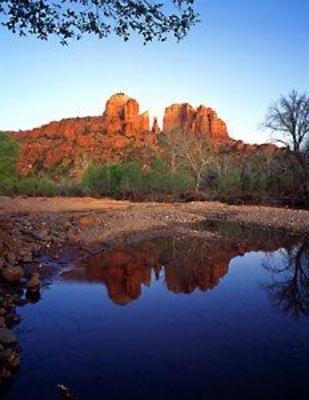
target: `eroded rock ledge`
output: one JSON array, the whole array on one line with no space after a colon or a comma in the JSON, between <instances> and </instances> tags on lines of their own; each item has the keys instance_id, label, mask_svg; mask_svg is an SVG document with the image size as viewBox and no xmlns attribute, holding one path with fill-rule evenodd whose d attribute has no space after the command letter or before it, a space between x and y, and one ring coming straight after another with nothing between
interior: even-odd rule
<instances>
[{"instance_id":1,"label":"eroded rock ledge","mask_svg":"<svg viewBox=\"0 0 309 400\"><path fill-rule=\"evenodd\" d=\"M275 152L279 149L273 145L250 145L230 138L226 124L213 109L202 105L195 109L189 104L174 104L166 108L161 129L158 121L155 117L151 127L148 111L141 113L139 105L137 101L123 93L118 93L108 98L102 115L79 118L70 118L52 122L31 130L11 133L21 146L21 153L18 164L18 170L21 175L40 173L45 170L54 172L58 169L62 173L78 176L91 161L108 162L119 162L130 155L134 158L143 158L143 153L146 153L145 159L152 153L160 153L159 135L168 134L175 129L182 129L186 134L205 137L220 146L226 151L239 152Z\"/></svg>"}]
</instances>

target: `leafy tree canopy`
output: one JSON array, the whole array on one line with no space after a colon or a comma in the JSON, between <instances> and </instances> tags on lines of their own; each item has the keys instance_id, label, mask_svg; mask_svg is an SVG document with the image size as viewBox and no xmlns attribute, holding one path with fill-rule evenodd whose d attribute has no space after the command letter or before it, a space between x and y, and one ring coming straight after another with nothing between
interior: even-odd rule
<instances>
[{"instance_id":1,"label":"leafy tree canopy","mask_svg":"<svg viewBox=\"0 0 309 400\"><path fill-rule=\"evenodd\" d=\"M48 0L0 0L0 23L11 32L24 36L29 34L46 41L52 35L56 35L62 44L67 44L70 39L79 39L86 34L91 34L99 38L104 38L113 32L127 41L133 31L143 38L145 43L154 40L164 41L170 33L180 41L187 34L190 29L198 20L198 14L195 8L196 0L170 0L162 2L147 0L62 0L58 1Z\"/></svg>"}]
</instances>

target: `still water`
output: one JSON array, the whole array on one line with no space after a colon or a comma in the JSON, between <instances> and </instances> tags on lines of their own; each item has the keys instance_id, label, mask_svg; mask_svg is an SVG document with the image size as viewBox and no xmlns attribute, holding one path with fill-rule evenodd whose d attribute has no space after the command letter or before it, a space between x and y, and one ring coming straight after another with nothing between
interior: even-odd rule
<instances>
[{"instance_id":1,"label":"still water","mask_svg":"<svg viewBox=\"0 0 309 400\"><path fill-rule=\"evenodd\" d=\"M84 264L62 272L49 287L43 290L41 299L38 303L20 308L22 320L16 330L23 351L21 369L3 398L7 400L60 399L55 385L64 384L72 389L79 400L114 399L296 399L307 398L309 391L309 249L307 240L288 241L262 236L254 240L237 236L233 240L208 242L199 238L187 240L161 239L144 242L97 255Z\"/></svg>"}]
</instances>

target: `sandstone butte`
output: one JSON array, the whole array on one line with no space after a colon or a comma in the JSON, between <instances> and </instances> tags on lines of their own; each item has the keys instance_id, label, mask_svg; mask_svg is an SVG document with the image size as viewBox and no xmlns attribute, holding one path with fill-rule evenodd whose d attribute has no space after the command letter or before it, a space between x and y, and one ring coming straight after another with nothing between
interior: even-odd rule
<instances>
[{"instance_id":1,"label":"sandstone butte","mask_svg":"<svg viewBox=\"0 0 309 400\"><path fill-rule=\"evenodd\" d=\"M57 170L66 171L76 175L86 167L90 161L107 161L114 162L122 160L124 155L134 151L139 154L146 150L156 151L159 147L158 138L159 134L167 134L175 129L180 128L189 135L197 135L204 136L230 151L253 152L275 152L278 148L273 145L248 145L241 141L230 139L226 125L211 108L200 106L195 110L190 104L174 104L166 108L163 123L163 133L162 133L157 119L155 118L151 128L148 112L140 113L138 101L122 93L116 93L107 100L104 111L101 116L71 118L53 122L31 130L10 133L21 144L21 153L18 163L19 174L26 175L44 170Z\"/></svg>"}]
</instances>

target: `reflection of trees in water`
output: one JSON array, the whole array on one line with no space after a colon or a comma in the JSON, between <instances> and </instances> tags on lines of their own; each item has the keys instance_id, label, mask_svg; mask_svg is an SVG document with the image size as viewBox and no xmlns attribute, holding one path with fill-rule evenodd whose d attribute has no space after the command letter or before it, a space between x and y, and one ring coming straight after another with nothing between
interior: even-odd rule
<instances>
[{"instance_id":1,"label":"reflection of trees in water","mask_svg":"<svg viewBox=\"0 0 309 400\"><path fill-rule=\"evenodd\" d=\"M277 307L286 312L297 317L304 315L309 315L309 241L307 237L304 240L296 245L288 247L283 250L280 250L280 257L270 258L263 263L264 268L272 274L272 282L266 286Z\"/></svg>"}]
</instances>

